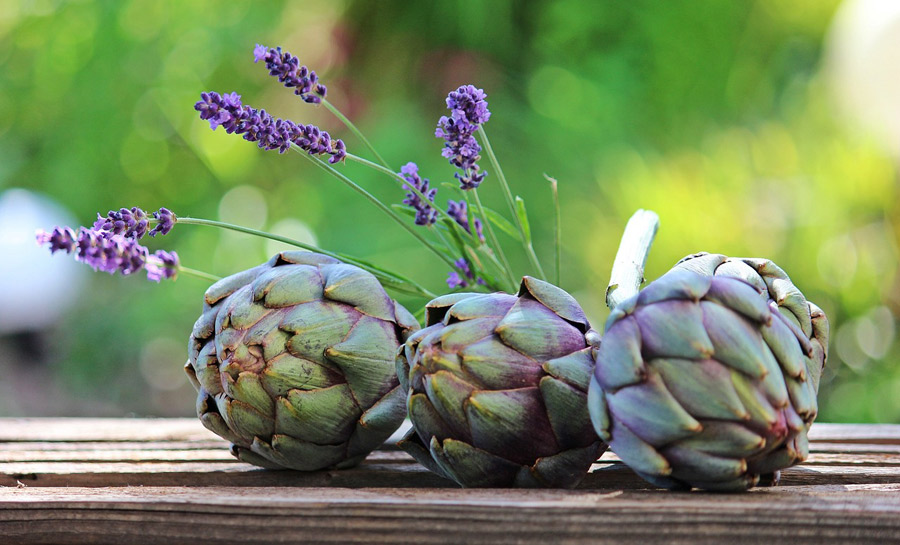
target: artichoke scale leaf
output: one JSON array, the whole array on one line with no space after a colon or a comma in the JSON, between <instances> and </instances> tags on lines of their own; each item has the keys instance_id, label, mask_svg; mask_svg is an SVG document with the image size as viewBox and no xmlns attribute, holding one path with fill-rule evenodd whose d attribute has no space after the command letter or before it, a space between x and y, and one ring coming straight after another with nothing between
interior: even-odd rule
<instances>
[{"instance_id":1,"label":"artichoke scale leaf","mask_svg":"<svg viewBox=\"0 0 900 545\"><path fill-rule=\"evenodd\" d=\"M723 421L702 420L703 430L697 434L675 443L679 448L694 450L708 454L728 458L748 458L762 451L766 446L767 442L765 438L739 423Z\"/></svg>"},{"instance_id":2,"label":"artichoke scale leaf","mask_svg":"<svg viewBox=\"0 0 900 545\"><path fill-rule=\"evenodd\" d=\"M255 372L245 371L238 374L237 378L233 379L230 375L223 375L224 380L223 383L225 394L230 398L244 402L263 415L270 418L274 417L274 403L268 392L264 387L259 377Z\"/></svg>"},{"instance_id":3,"label":"artichoke scale leaf","mask_svg":"<svg viewBox=\"0 0 900 545\"><path fill-rule=\"evenodd\" d=\"M609 442L611 438L611 422L605 398L605 394L596 377L592 377L588 392L587 400L588 410L592 425L595 431L603 441Z\"/></svg>"},{"instance_id":4,"label":"artichoke scale leaf","mask_svg":"<svg viewBox=\"0 0 900 545\"><path fill-rule=\"evenodd\" d=\"M302 303L323 299L323 279L317 267L305 265L286 265L274 268L258 276L251 285L253 301L261 302L266 308L283 308Z\"/></svg>"},{"instance_id":5,"label":"artichoke scale leaf","mask_svg":"<svg viewBox=\"0 0 900 545\"><path fill-rule=\"evenodd\" d=\"M738 478L747 472L747 461L742 458L728 458L711 454L675 444L659 451L673 466L672 477L689 482L697 480L706 481L730 481Z\"/></svg>"},{"instance_id":6,"label":"artichoke scale leaf","mask_svg":"<svg viewBox=\"0 0 900 545\"><path fill-rule=\"evenodd\" d=\"M729 258L722 264L715 269L715 276L729 277L739 279L755 287L760 294L759 297L764 300L768 300L769 296L768 285L757 269L741 259L735 259Z\"/></svg>"},{"instance_id":7,"label":"artichoke scale leaf","mask_svg":"<svg viewBox=\"0 0 900 545\"><path fill-rule=\"evenodd\" d=\"M675 300L662 302L636 308L633 314L640 329L642 345L642 353L647 357L673 357L689 359L699 359L708 357L714 353L713 345L703 325L703 314L699 305L688 301Z\"/></svg>"},{"instance_id":8,"label":"artichoke scale leaf","mask_svg":"<svg viewBox=\"0 0 900 545\"><path fill-rule=\"evenodd\" d=\"M399 347L394 324L369 316L363 316L357 322L343 341L326 349L325 356L341 370L356 399L364 407L370 406L398 384L395 365L395 355Z\"/></svg>"},{"instance_id":9,"label":"artichoke scale leaf","mask_svg":"<svg viewBox=\"0 0 900 545\"><path fill-rule=\"evenodd\" d=\"M458 354L462 369L471 376L481 389L500 389L537 386L539 381L544 374L541 363L503 344L499 338L494 335L469 345L461 349Z\"/></svg>"},{"instance_id":10,"label":"artichoke scale leaf","mask_svg":"<svg viewBox=\"0 0 900 545\"><path fill-rule=\"evenodd\" d=\"M340 260L330 256L304 250L290 250L281 252L272 258L272 264L276 266L282 266L285 264L289 264L315 266L340 263Z\"/></svg>"},{"instance_id":11,"label":"artichoke scale leaf","mask_svg":"<svg viewBox=\"0 0 900 545\"><path fill-rule=\"evenodd\" d=\"M245 286L230 296L226 301L225 306L220 313L230 328L237 330L245 330L250 328L266 316L271 310L262 305L255 303L252 299L252 292L250 286Z\"/></svg>"},{"instance_id":12,"label":"artichoke scale leaf","mask_svg":"<svg viewBox=\"0 0 900 545\"><path fill-rule=\"evenodd\" d=\"M303 441L318 444L336 444L347 440L362 413L355 401L348 385L340 384L330 387L312 391L290 390L286 396L278 398L275 405L275 433L297 438Z\"/></svg>"},{"instance_id":13,"label":"artichoke scale leaf","mask_svg":"<svg viewBox=\"0 0 900 545\"><path fill-rule=\"evenodd\" d=\"M248 442L253 436L270 437L274 431L274 420L258 411L249 404L239 400L229 399L224 396L217 396L217 403L220 413L227 424L233 431Z\"/></svg>"},{"instance_id":14,"label":"artichoke scale leaf","mask_svg":"<svg viewBox=\"0 0 900 545\"><path fill-rule=\"evenodd\" d=\"M479 294L464 298L453 304L448 310L449 318L448 322L462 321L490 317L503 318L516 302L516 297L503 293L491 293L489 294Z\"/></svg>"},{"instance_id":15,"label":"artichoke scale leaf","mask_svg":"<svg viewBox=\"0 0 900 545\"><path fill-rule=\"evenodd\" d=\"M329 387L344 382L343 378L333 370L310 360L298 358L288 353L283 353L273 359L269 360L267 367L261 374L262 384L272 397L284 396L291 390L314 390Z\"/></svg>"},{"instance_id":16,"label":"artichoke scale leaf","mask_svg":"<svg viewBox=\"0 0 900 545\"><path fill-rule=\"evenodd\" d=\"M413 423L414 427L420 438L426 444L432 437L436 437L440 441L452 436L452 430L435 409L425 393L410 393L407 399L407 407L410 419Z\"/></svg>"},{"instance_id":17,"label":"artichoke scale leaf","mask_svg":"<svg viewBox=\"0 0 900 545\"><path fill-rule=\"evenodd\" d=\"M651 445L630 430L628 426L615 416L611 415L609 447L618 457L632 469L639 473L657 477L668 477L672 471L670 463Z\"/></svg>"},{"instance_id":18,"label":"artichoke scale leaf","mask_svg":"<svg viewBox=\"0 0 900 545\"><path fill-rule=\"evenodd\" d=\"M425 376L424 384L426 393L434 409L440 416L443 421L452 431L452 436L462 440L471 441L471 434L466 409L470 397L474 390L473 386L448 371L439 371L436 373Z\"/></svg>"},{"instance_id":19,"label":"artichoke scale leaf","mask_svg":"<svg viewBox=\"0 0 900 545\"><path fill-rule=\"evenodd\" d=\"M242 271L221 279L217 281L208 288L204 295L204 300L206 304L212 306L233 293L251 282L263 271L271 267L270 262L250 269Z\"/></svg>"},{"instance_id":20,"label":"artichoke scale leaf","mask_svg":"<svg viewBox=\"0 0 900 545\"><path fill-rule=\"evenodd\" d=\"M554 312L536 300L527 298L519 298L510 310L497 326L495 330L504 343L525 354L541 361L557 358L586 347L587 343L583 332L560 317Z\"/></svg>"},{"instance_id":21,"label":"artichoke scale leaf","mask_svg":"<svg viewBox=\"0 0 900 545\"><path fill-rule=\"evenodd\" d=\"M230 449L233 456L243 462L251 464L260 467L273 470L283 470L286 468L278 463L252 451L251 449L232 444L231 449Z\"/></svg>"},{"instance_id":22,"label":"artichoke scale leaf","mask_svg":"<svg viewBox=\"0 0 900 545\"><path fill-rule=\"evenodd\" d=\"M398 386L373 405L363 412L359 420L359 425L366 429L374 431L386 431L389 435L398 429L406 416L406 403L407 393Z\"/></svg>"},{"instance_id":23,"label":"artichoke scale leaf","mask_svg":"<svg viewBox=\"0 0 900 545\"><path fill-rule=\"evenodd\" d=\"M759 329L746 319L735 312L716 303L704 301L700 303L703 315L703 324L714 348L715 359L756 379L762 379L769 371L771 366L764 358L770 358L771 354L762 339Z\"/></svg>"},{"instance_id":24,"label":"artichoke scale leaf","mask_svg":"<svg viewBox=\"0 0 900 545\"><path fill-rule=\"evenodd\" d=\"M573 324L580 325L584 333L591 327L582 308L572 295L551 283L526 275L522 280L519 292L519 296L529 295L563 319Z\"/></svg>"},{"instance_id":25,"label":"artichoke scale leaf","mask_svg":"<svg viewBox=\"0 0 900 545\"><path fill-rule=\"evenodd\" d=\"M707 359L698 361L673 358L656 358L647 363L661 378L667 389L683 408L696 418L705 419L738 420L748 420L750 415L743 405L732 383L729 369L714 360Z\"/></svg>"},{"instance_id":26,"label":"artichoke scale leaf","mask_svg":"<svg viewBox=\"0 0 900 545\"><path fill-rule=\"evenodd\" d=\"M778 422L778 412L770 403L757 386L756 382L735 370L731 370L731 378L735 391L740 399L742 404L750 415L749 422L760 428L770 428Z\"/></svg>"},{"instance_id":27,"label":"artichoke scale leaf","mask_svg":"<svg viewBox=\"0 0 900 545\"><path fill-rule=\"evenodd\" d=\"M702 430L701 424L685 410L675 397L669 392L658 373L651 370L644 383L626 387L605 396L609 410L625 423L632 432L651 445L661 446L690 436Z\"/></svg>"},{"instance_id":28,"label":"artichoke scale leaf","mask_svg":"<svg viewBox=\"0 0 900 545\"><path fill-rule=\"evenodd\" d=\"M597 379L604 389L611 391L643 381L646 375L646 368L641 351L642 342L641 331L636 318L632 316L627 316L617 321L610 326L596 351L596 366L594 372Z\"/></svg>"},{"instance_id":29,"label":"artichoke scale leaf","mask_svg":"<svg viewBox=\"0 0 900 545\"><path fill-rule=\"evenodd\" d=\"M352 265L340 264L322 266L321 271L325 280L324 294L327 299L344 303L352 306L364 314L391 322L394 318L394 304L374 275Z\"/></svg>"},{"instance_id":30,"label":"artichoke scale leaf","mask_svg":"<svg viewBox=\"0 0 900 545\"><path fill-rule=\"evenodd\" d=\"M437 463L431 453L428 446L421 439L414 429L411 429L398 441L397 446L412 457L419 463L425 467L430 471L444 478L453 480L453 478L445 472Z\"/></svg>"},{"instance_id":31,"label":"artichoke scale leaf","mask_svg":"<svg viewBox=\"0 0 900 545\"><path fill-rule=\"evenodd\" d=\"M327 348L341 342L346 338L354 324L360 319L361 314L351 307L340 303L317 301L295 306L286 314L279 327L283 330L292 334L287 344L288 349L292 355L317 362L326 365L331 365L325 357L324 353Z\"/></svg>"},{"instance_id":32,"label":"artichoke scale leaf","mask_svg":"<svg viewBox=\"0 0 900 545\"><path fill-rule=\"evenodd\" d=\"M724 276L712 277L710 289L705 298L707 300L712 301L732 310L750 320L757 323L771 323L770 308L758 290L754 286L736 278Z\"/></svg>"},{"instance_id":33,"label":"artichoke scale leaf","mask_svg":"<svg viewBox=\"0 0 900 545\"><path fill-rule=\"evenodd\" d=\"M456 352L485 338L493 335L493 331L500 321L498 317L482 317L452 323L442 329L439 338L442 350L450 352Z\"/></svg>"},{"instance_id":34,"label":"artichoke scale leaf","mask_svg":"<svg viewBox=\"0 0 900 545\"><path fill-rule=\"evenodd\" d=\"M776 358L783 373L790 377L801 379L806 378L806 357L796 336L784 322L779 319L775 319L768 325L761 329L764 340Z\"/></svg>"},{"instance_id":35,"label":"artichoke scale leaf","mask_svg":"<svg viewBox=\"0 0 900 545\"><path fill-rule=\"evenodd\" d=\"M680 269L673 269L655 281L651 283L638 293L637 306L646 306L667 301L699 301L710 290L711 278Z\"/></svg>"},{"instance_id":36,"label":"artichoke scale leaf","mask_svg":"<svg viewBox=\"0 0 900 545\"><path fill-rule=\"evenodd\" d=\"M594 360L591 347L561 357L546 361L542 366L544 371L549 375L585 392L587 391L594 368Z\"/></svg>"},{"instance_id":37,"label":"artichoke scale leaf","mask_svg":"<svg viewBox=\"0 0 900 545\"><path fill-rule=\"evenodd\" d=\"M439 442L433 438L430 442L430 451L437 465L448 475L459 484L464 487L497 487L510 486L514 481L521 465L456 439L449 439Z\"/></svg>"},{"instance_id":38,"label":"artichoke scale leaf","mask_svg":"<svg viewBox=\"0 0 900 545\"><path fill-rule=\"evenodd\" d=\"M587 441L594 441L595 437L588 411L586 393L560 380L548 376L541 379L539 387L552 431L560 448L566 450L584 447Z\"/></svg>"},{"instance_id":39,"label":"artichoke scale leaf","mask_svg":"<svg viewBox=\"0 0 900 545\"><path fill-rule=\"evenodd\" d=\"M232 432L228 425L219 413L202 410L198 407L198 417L204 427L224 439L233 443L239 443L243 441L239 436ZM206 405L203 401L198 401L198 405ZM200 399L204 399L202 395Z\"/></svg>"},{"instance_id":40,"label":"artichoke scale leaf","mask_svg":"<svg viewBox=\"0 0 900 545\"><path fill-rule=\"evenodd\" d=\"M556 488L573 488L579 484L587 474L591 466L605 449L605 445L598 440L588 445L580 448L573 448L554 455L538 459L531 469L531 473L536 475L538 481L544 486Z\"/></svg>"},{"instance_id":41,"label":"artichoke scale leaf","mask_svg":"<svg viewBox=\"0 0 900 545\"><path fill-rule=\"evenodd\" d=\"M345 444L331 445L323 445L310 443L285 435L276 435L272 437L271 451L277 454L277 460L286 467L301 471L316 471L334 466L345 459L346 448ZM256 452L257 441L251 447Z\"/></svg>"},{"instance_id":42,"label":"artichoke scale leaf","mask_svg":"<svg viewBox=\"0 0 900 545\"><path fill-rule=\"evenodd\" d=\"M712 254L705 252L698 253L689 255L683 258L676 263L675 268L688 270L704 276L713 276L717 268L725 262L727 258L721 254Z\"/></svg>"},{"instance_id":43,"label":"artichoke scale leaf","mask_svg":"<svg viewBox=\"0 0 900 545\"><path fill-rule=\"evenodd\" d=\"M531 387L512 390L492 391L474 391L465 407L474 446L522 465L531 465L537 458L552 455L560 450L550 426L539 388Z\"/></svg>"},{"instance_id":44,"label":"artichoke scale leaf","mask_svg":"<svg viewBox=\"0 0 900 545\"><path fill-rule=\"evenodd\" d=\"M759 482L761 476L757 473L748 473L737 478L729 480L719 481L708 481L696 480L691 483L694 487L709 491L720 492L740 492L755 487Z\"/></svg>"}]
</instances>

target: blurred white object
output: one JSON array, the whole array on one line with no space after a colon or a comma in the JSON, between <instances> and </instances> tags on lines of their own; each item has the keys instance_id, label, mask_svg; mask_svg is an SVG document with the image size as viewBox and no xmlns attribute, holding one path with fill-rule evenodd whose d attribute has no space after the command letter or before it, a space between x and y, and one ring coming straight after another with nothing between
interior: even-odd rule
<instances>
[{"instance_id":1,"label":"blurred white object","mask_svg":"<svg viewBox=\"0 0 900 545\"><path fill-rule=\"evenodd\" d=\"M841 105L854 120L874 133L894 156L900 157L900 0L845 0L838 11L832 24L826 44L826 61L832 86Z\"/></svg>"},{"instance_id":2,"label":"blurred white object","mask_svg":"<svg viewBox=\"0 0 900 545\"><path fill-rule=\"evenodd\" d=\"M35 241L36 229L50 230L57 225L78 225L72 217L63 207L46 197L21 189L11 189L0 193L0 334L40 330L54 324L77 299L82 291L89 268L61 252L52 256L46 247L39 247Z\"/></svg>"}]
</instances>

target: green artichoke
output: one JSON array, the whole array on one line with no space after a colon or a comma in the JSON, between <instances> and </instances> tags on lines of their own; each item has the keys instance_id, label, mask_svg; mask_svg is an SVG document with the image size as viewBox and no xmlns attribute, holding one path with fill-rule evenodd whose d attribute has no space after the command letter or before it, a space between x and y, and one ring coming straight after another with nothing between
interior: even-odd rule
<instances>
[{"instance_id":1,"label":"green artichoke","mask_svg":"<svg viewBox=\"0 0 900 545\"><path fill-rule=\"evenodd\" d=\"M398 375L404 388L408 388L408 408L413 428L400 444L423 465L465 487L575 487L605 447L592 430L586 404L586 394L593 364L590 347L599 340L577 302L563 290L534 278L524 277L518 295L459 293L437 297L426 306L427 327L411 335L398 355Z\"/></svg>"},{"instance_id":2,"label":"green artichoke","mask_svg":"<svg viewBox=\"0 0 900 545\"><path fill-rule=\"evenodd\" d=\"M807 432L817 413L816 393L827 350L828 324L824 313L804 298L781 269L765 259L732 260L723 256L701 254L687 258L636 295L614 308L607 322L603 341L595 353L596 365L589 392L589 410L597 433L624 462L649 482L665 488L701 488L713 490L744 490L761 482L776 482L779 470L803 461L808 455Z\"/></svg>"},{"instance_id":3,"label":"green artichoke","mask_svg":"<svg viewBox=\"0 0 900 545\"><path fill-rule=\"evenodd\" d=\"M359 268L319 254L297 251L278 254L267 263L221 280L206 290L203 312L191 332L186 372L198 392L197 413L205 427L233 443L231 452L241 460L263 467L309 471L332 467L349 467L358 463L397 429L405 417L405 392L400 389L395 370L395 354L410 332L419 328L413 316L388 296L375 277Z\"/></svg>"}]
</instances>

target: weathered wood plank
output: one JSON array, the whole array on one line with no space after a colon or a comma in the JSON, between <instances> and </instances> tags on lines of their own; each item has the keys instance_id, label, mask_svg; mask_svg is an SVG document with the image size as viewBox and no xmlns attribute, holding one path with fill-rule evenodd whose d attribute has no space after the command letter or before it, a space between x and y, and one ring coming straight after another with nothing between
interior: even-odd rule
<instances>
[{"instance_id":1,"label":"weathered wood plank","mask_svg":"<svg viewBox=\"0 0 900 545\"><path fill-rule=\"evenodd\" d=\"M275 494L268 488L147 488L42 490L0 489L0 534L19 543L162 543L192 540L221 543L324 542L359 543L692 543L757 543L790 539L790 543L899 543L900 535L900 485L882 486L821 486L798 489L763 489L744 494L672 493L654 490L606 492L548 490L401 490L284 489Z\"/></svg>"}]
</instances>

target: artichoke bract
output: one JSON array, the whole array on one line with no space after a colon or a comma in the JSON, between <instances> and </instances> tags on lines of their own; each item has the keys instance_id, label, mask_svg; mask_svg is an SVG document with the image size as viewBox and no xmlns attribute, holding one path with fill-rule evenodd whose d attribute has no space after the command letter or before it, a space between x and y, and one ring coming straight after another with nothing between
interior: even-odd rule
<instances>
[{"instance_id":1,"label":"artichoke bract","mask_svg":"<svg viewBox=\"0 0 900 545\"><path fill-rule=\"evenodd\" d=\"M408 409L413 428L399 444L423 465L465 487L575 487L605 447L592 430L587 408L586 394L593 364L590 348L600 337L592 330L580 306L569 294L551 284L525 276L518 295L455 293L436 298L426 306L427 327L411 335L398 355L398 376L408 392Z\"/></svg>"},{"instance_id":2,"label":"artichoke bract","mask_svg":"<svg viewBox=\"0 0 900 545\"><path fill-rule=\"evenodd\" d=\"M197 413L204 426L232 443L232 453L239 459L262 467L308 471L354 466L392 434L405 418L405 392L400 389L395 369L395 353L418 324L408 311L389 297L375 277L362 269L320 254L298 251L280 253L264 264L218 281L205 292L203 312L191 332L186 372L198 392Z\"/></svg>"},{"instance_id":3,"label":"artichoke bract","mask_svg":"<svg viewBox=\"0 0 900 545\"><path fill-rule=\"evenodd\" d=\"M646 480L658 486L675 489L695 487L712 490L744 490L762 482L773 485L780 470L805 460L808 454L807 432L817 413L816 393L827 350L828 324L824 314L802 296L783 271L767 260L731 260L721 256L697 255L685 259L665 275L613 309L601 344L596 353L596 365L589 392L589 409L596 430L620 458Z\"/></svg>"}]
</instances>

